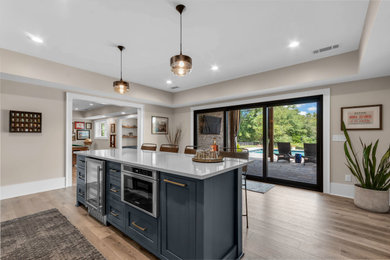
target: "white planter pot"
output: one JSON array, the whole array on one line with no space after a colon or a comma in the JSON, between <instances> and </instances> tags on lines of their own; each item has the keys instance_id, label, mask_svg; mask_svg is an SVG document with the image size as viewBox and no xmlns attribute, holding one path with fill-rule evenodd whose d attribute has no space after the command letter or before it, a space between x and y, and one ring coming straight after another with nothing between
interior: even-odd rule
<instances>
[{"instance_id":1,"label":"white planter pot","mask_svg":"<svg viewBox=\"0 0 390 260\"><path fill-rule=\"evenodd\" d=\"M363 188L357 185L355 185L355 190L354 203L357 207L370 211L380 213L387 213L389 210L389 190L387 191L380 191L368 189Z\"/></svg>"}]
</instances>

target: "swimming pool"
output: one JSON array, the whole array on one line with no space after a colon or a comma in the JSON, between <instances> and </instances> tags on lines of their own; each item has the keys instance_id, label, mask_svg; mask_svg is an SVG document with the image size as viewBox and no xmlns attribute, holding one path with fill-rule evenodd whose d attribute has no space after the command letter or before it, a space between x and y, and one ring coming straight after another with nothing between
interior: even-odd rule
<instances>
[{"instance_id":1,"label":"swimming pool","mask_svg":"<svg viewBox=\"0 0 390 260\"><path fill-rule=\"evenodd\" d=\"M292 150L291 153L294 157L296 153L297 154L302 154L300 155L304 156L304 151L302 150ZM250 153L263 154L263 149L261 148L257 149L251 150L249 151ZM275 155L279 154L278 151L278 149L274 149L274 154L277 154Z\"/></svg>"}]
</instances>

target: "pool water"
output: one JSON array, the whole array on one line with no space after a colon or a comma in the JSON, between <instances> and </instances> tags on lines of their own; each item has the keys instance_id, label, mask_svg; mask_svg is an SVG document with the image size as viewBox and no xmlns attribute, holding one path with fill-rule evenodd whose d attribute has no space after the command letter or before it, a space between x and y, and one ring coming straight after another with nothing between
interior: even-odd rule
<instances>
[{"instance_id":1,"label":"pool water","mask_svg":"<svg viewBox=\"0 0 390 260\"><path fill-rule=\"evenodd\" d=\"M300 155L304 156L304 151L302 150L291 150L291 153L294 157L296 153L297 154L302 154ZM250 153L263 154L263 150L262 148L258 148L260 149L250 150ZM278 149L274 149L274 154L277 154L275 155L279 154L278 151Z\"/></svg>"}]
</instances>

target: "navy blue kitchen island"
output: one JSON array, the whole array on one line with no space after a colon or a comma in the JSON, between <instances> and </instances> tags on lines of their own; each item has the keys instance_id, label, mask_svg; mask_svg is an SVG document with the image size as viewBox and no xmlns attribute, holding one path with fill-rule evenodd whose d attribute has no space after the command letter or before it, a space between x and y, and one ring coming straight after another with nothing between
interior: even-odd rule
<instances>
[{"instance_id":1,"label":"navy blue kitchen island","mask_svg":"<svg viewBox=\"0 0 390 260\"><path fill-rule=\"evenodd\" d=\"M77 205L84 204L92 214L105 224L111 224L159 258L164 259L238 259L243 255L242 244L242 206L241 175L239 169L251 162L243 159L231 159L227 158L221 163L212 164L194 163L190 155L135 150L131 149L112 149L78 152L77 161ZM95 173L101 174L95 178Z\"/></svg>"}]
</instances>

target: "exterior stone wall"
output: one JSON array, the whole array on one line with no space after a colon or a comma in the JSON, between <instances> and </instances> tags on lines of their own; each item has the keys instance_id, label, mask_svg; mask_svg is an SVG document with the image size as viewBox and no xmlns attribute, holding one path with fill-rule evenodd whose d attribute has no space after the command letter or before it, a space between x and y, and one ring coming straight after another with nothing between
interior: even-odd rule
<instances>
[{"instance_id":1,"label":"exterior stone wall","mask_svg":"<svg viewBox=\"0 0 390 260\"><path fill-rule=\"evenodd\" d=\"M197 144L198 148L208 148L213 142L213 138L216 138L217 144L220 148L223 147L224 133L223 129L224 129L225 124L223 111L219 111L221 112L216 112L204 113L198 114L197 119ZM212 116L221 118L221 126L220 133L218 134L203 134L202 135L201 130L203 126L203 120L202 120L204 115Z\"/></svg>"}]
</instances>

